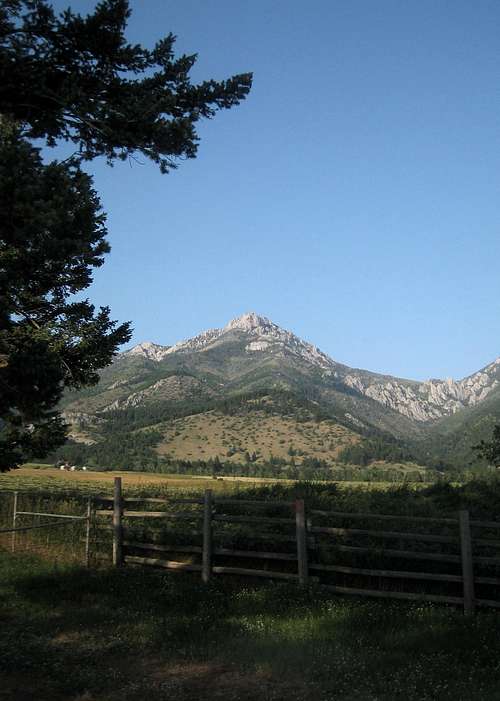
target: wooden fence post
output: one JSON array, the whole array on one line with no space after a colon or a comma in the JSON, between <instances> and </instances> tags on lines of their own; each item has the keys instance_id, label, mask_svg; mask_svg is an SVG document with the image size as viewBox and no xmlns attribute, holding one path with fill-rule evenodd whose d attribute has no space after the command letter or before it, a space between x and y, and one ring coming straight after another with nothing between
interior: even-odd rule
<instances>
[{"instance_id":1,"label":"wooden fence post","mask_svg":"<svg viewBox=\"0 0 500 701\"><path fill-rule=\"evenodd\" d=\"M211 573L212 547L212 490L205 490L204 497L203 530L202 566L202 579L205 583L209 581Z\"/></svg>"},{"instance_id":2,"label":"wooden fence post","mask_svg":"<svg viewBox=\"0 0 500 701\"><path fill-rule=\"evenodd\" d=\"M88 497L87 504L86 526L85 549L85 565L88 569L90 565L90 537L91 529L92 507L92 497Z\"/></svg>"},{"instance_id":3,"label":"wooden fence post","mask_svg":"<svg viewBox=\"0 0 500 701\"><path fill-rule=\"evenodd\" d=\"M463 585L464 614L467 616L473 616L475 609L474 577L472 553L472 544L469 514L468 510L460 510L459 514L461 558Z\"/></svg>"},{"instance_id":4,"label":"wooden fence post","mask_svg":"<svg viewBox=\"0 0 500 701\"><path fill-rule=\"evenodd\" d=\"M298 573L300 585L306 585L308 578L308 564L307 543L306 524L304 499L297 499L295 503L296 525L297 556L298 560Z\"/></svg>"},{"instance_id":5,"label":"wooden fence post","mask_svg":"<svg viewBox=\"0 0 500 701\"><path fill-rule=\"evenodd\" d=\"M17 511L18 497L18 493L19 492L15 491L13 497L13 516L12 525L13 529L16 529ZM12 552L15 552L16 546L16 534L15 530L13 530L11 538L11 548Z\"/></svg>"},{"instance_id":6,"label":"wooden fence post","mask_svg":"<svg viewBox=\"0 0 500 701\"><path fill-rule=\"evenodd\" d=\"M113 566L120 567L123 562L123 539L122 516L122 488L121 477L114 477L113 522Z\"/></svg>"}]
</instances>

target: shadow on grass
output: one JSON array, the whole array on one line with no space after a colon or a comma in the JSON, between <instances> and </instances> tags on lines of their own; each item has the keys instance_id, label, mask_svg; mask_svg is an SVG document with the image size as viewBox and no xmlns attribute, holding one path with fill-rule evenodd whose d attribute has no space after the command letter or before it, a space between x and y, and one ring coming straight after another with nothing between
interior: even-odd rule
<instances>
[{"instance_id":1,"label":"shadow on grass","mask_svg":"<svg viewBox=\"0 0 500 701\"><path fill-rule=\"evenodd\" d=\"M72 699L80 701L183 699L303 699L482 699L500 699L499 645L497 614L484 614L468 622L457 610L402 603L330 598L321 590L302 590L286 584L251 584L234 579L218 579L206 586L195 576L136 569L90 571L65 567L56 570L34 558L0 556L0 663L3 685L13 699Z\"/></svg>"}]
</instances>

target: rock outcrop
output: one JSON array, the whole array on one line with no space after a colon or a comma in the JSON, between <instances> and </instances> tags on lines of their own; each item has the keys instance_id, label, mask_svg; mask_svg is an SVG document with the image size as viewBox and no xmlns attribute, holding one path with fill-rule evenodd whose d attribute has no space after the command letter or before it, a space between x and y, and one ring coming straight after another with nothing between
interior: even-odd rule
<instances>
[{"instance_id":1,"label":"rock outcrop","mask_svg":"<svg viewBox=\"0 0 500 701\"><path fill-rule=\"evenodd\" d=\"M484 400L499 384L500 378L500 357L482 370L468 377L458 381L452 379L440 380L434 379L419 383L392 378L386 382L364 376L360 373L348 374L343 380L348 386L412 419L422 422L435 420L455 413L466 407L473 406Z\"/></svg>"}]
</instances>

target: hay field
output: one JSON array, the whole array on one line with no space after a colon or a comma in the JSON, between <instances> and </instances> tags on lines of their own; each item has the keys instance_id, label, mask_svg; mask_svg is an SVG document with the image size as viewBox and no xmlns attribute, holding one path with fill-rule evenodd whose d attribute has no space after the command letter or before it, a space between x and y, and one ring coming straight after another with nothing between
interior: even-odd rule
<instances>
[{"instance_id":1,"label":"hay field","mask_svg":"<svg viewBox=\"0 0 500 701\"><path fill-rule=\"evenodd\" d=\"M0 491L7 490L64 490L94 493L98 491L105 493L112 491L114 478L118 476L122 478L123 488L127 488L156 491L166 489L176 491L202 491L209 488L217 492L230 493L243 488L277 482L269 478L227 477L214 479L208 476L172 475L141 472L119 471L100 472L88 471L81 471L69 472L60 470L50 466L30 464L0 475Z\"/></svg>"},{"instance_id":2,"label":"hay field","mask_svg":"<svg viewBox=\"0 0 500 701\"><path fill-rule=\"evenodd\" d=\"M47 465L29 464L7 473L0 473L0 492L13 490L30 491L72 491L89 494L112 492L114 478L118 476L122 477L123 489L128 490L154 493L166 491L200 493L206 489L211 489L217 493L228 494L263 485L278 484L292 484L293 480L245 477L219 477L215 479L208 476L174 475L141 472L119 471L100 472L86 471L65 472ZM343 488L355 487L365 490L382 490L395 486L391 482L353 482L343 481L336 484Z\"/></svg>"}]
</instances>

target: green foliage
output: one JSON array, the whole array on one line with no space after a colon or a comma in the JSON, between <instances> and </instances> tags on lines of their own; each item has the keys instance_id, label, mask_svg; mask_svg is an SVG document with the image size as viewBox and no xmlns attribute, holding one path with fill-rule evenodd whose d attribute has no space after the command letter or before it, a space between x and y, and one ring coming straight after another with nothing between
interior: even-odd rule
<instances>
[{"instance_id":1,"label":"green foliage","mask_svg":"<svg viewBox=\"0 0 500 701\"><path fill-rule=\"evenodd\" d=\"M9 468L31 456L42 456L64 440L64 425L55 408L65 387L77 387L98 382L97 370L110 362L118 346L130 338L129 324L118 325L109 319L109 308L103 307L97 313L88 301L70 302L67 298L90 285L92 268L100 266L109 247L105 239L104 219L97 196L91 186L91 179L75 165L54 163L44 166L38 151L15 132L6 134L0 130L0 218L2 225L0 244L0 444L0 470Z\"/></svg>"},{"instance_id":2,"label":"green foliage","mask_svg":"<svg viewBox=\"0 0 500 701\"><path fill-rule=\"evenodd\" d=\"M482 441L477 445L472 448L477 451L479 457L485 460L490 464L496 467L500 467L500 424L497 424L494 428L492 438L488 441Z\"/></svg>"},{"instance_id":3,"label":"green foliage","mask_svg":"<svg viewBox=\"0 0 500 701\"><path fill-rule=\"evenodd\" d=\"M449 516L456 518L458 510L469 509L472 518L486 521L491 520L498 521L498 506L500 502L500 476L493 475L488 478L472 479L462 484L454 484L442 478L434 481L430 484L417 489L410 484L392 485L385 489L367 489L356 486L344 486L333 483L320 483L310 480L300 481L296 483L276 482L269 485L261 485L249 487L240 494L241 498L274 501L289 501L298 498L304 498L309 509L321 509L352 513L374 513L406 516L439 517ZM401 531L408 531L408 524L401 521ZM411 543L405 543L405 548L411 547ZM396 525L390 530L397 530Z\"/></svg>"},{"instance_id":4,"label":"green foliage","mask_svg":"<svg viewBox=\"0 0 500 701\"><path fill-rule=\"evenodd\" d=\"M412 450L419 460L448 472L468 470L484 469L488 463L488 458L480 450L476 450L475 446L490 443L496 425L500 423L500 391L497 387L484 399L476 405L466 408L427 427L424 435L421 440L412 441Z\"/></svg>"},{"instance_id":5,"label":"green foliage","mask_svg":"<svg viewBox=\"0 0 500 701\"><path fill-rule=\"evenodd\" d=\"M237 579L221 578L203 586L199 575L171 574L139 568L89 570L49 565L34 557L1 555L0 614L6 622L0 641L0 670L5 698L71 699L85 697L113 701L134 699L163 700L169 696L184 701L203 698L262 701L292 699L325 701L329 699L406 699L410 701L467 699L473 701L497 698L500 685L498 619L497 613L483 613L471 622L453 608L418 603L363 601L281 583L244 583Z\"/></svg>"},{"instance_id":6,"label":"green foliage","mask_svg":"<svg viewBox=\"0 0 500 701\"><path fill-rule=\"evenodd\" d=\"M102 443L91 445L69 441L54 453L47 457L55 463L59 458L80 466L86 465L95 469L143 471L157 471L162 462L153 449L162 437L160 433L152 430L138 432L134 434L126 433L110 433Z\"/></svg>"},{"instance_id":7,"label":"green foliage","mask_svg":"<svg viewBox=\"0 0 500 701\"><path fill-rule=\"evenodd\" d=\"M130 12L127 0L103 0L87 18L68 10L58 16L46 0L14 0L0 3L0 328L0 472L33 457L42 457L64 441L65 426L56 408L64 390L96 384L99 370L110 363L119 346L131 338L129 325L111 321L107 306L97 312L87 300L71 301L69 297L86 289L91 284L93 268L101 266L108 249L104 216L90 177L80 170L79 163L104 155L109 163L141 153L159 165L162 173L176 167L178 159L195 157L198 139L195 126L200 119L213 117L217 110L232 107L245 98L251 87L251 74L242 74L221 82L210 80L194 86L188 77L196 56L173 57L174 35L168 35L151 50L127 43L124 33ZM43 163L38 150L31 145L33 139L43 139L50 148L63 140L75 145L75 152L64 162Z\"/></svg>"},{"instance_id":8,"label":"green foliage","mask_svg":"<svg viewBox=\"0 0 500 701\"><path fill-rule=\"evenodd\" d=\"M117 158L123 160L138 152L158 164L163 173L175 167L178 159L196 157L198 138L195 127L200 118L210 118L219 110L237 105L250 91L252 75L245 73L220 82L209 80L196 85L190 82L189 73L196 61L196 55L174 57L175 36L169 33L150 50L127 42L124 34L130 11L127 0L104 0L98 3L93 13L85 17L68 10L58 16L46 0L19 0L1 4L0 13L0 112L22 126L24 137L45 139L51 147L60 139L73 143L76 148L75 159L88 160L104 155L110 163Z\"/></svg>"},{"instance_id":9,"label":"green foliage","mask_svg":"<svg viewBox=\"0 0 500 701\"><path fill-rule=\"evenodd\" d=\"M414 461L414 455L403 443L389 437L383 438L374 438L366 439L358 443L350 445L343 449L337 458L341 462L367 466L372 462L377 460L381 460L389 462L397 462Z\"/></svg>"}]
</instances>

